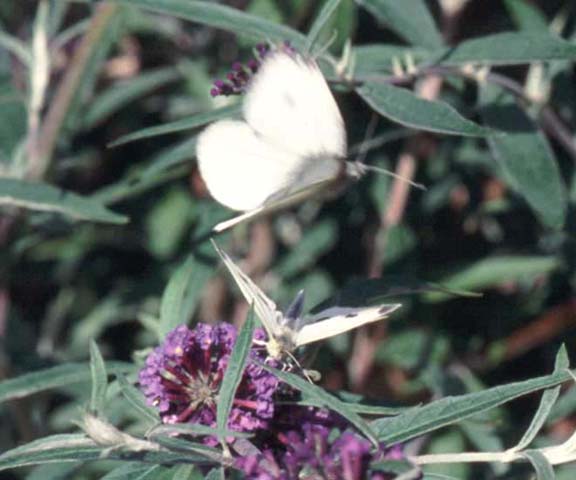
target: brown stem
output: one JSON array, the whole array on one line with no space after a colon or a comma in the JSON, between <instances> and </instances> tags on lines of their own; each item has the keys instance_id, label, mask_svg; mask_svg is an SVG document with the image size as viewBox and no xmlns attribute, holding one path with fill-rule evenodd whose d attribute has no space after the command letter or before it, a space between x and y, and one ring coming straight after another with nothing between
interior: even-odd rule
<instances>
[{"instance_id":1,"label":"brown stem","mask_svg":"<svg viewBox=\"0 0 576 480\"><path fill-rule=\"evenodd\" d=\"M55 96L43 121L36 147L31 147L34 153L31 157L27 175L29 179L41 179L46 173L51 161L59 134L64 123L71 104L80 86L82 76L93 52L106 29L106 27L119 8L116 4L106 3L97 6L89 28L74 54L70 67L66 72L57 89Z\"/></svg>"}]
</instances>

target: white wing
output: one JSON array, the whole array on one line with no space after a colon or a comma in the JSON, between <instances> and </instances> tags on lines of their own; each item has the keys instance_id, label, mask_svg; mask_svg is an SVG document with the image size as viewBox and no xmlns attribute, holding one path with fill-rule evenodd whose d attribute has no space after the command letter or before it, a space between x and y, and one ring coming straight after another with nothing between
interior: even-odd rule
<instances>
[{"instance_id":1,"label":"white wing","mask_svg":"<svg viewBox=\"0 0 576 480\"><path fill-rule=\"evenodd\" d=\"M214 233L220 233L240 223L247 221L252 221L260 217L285 208L298 203L321 192L329 187L332 182L329 180L327 181L315 183L283 198L267 202L265 206L254 209L217 224L213 228Z\"/></svg>"},{"instance_id":2,"label":"white wing","mask_svg":"<svg viewBox=\"0 0 576 480\"><path fill-rule=\"evenodd\" d=\"M270 299L266 295L232 260L216 243L213 239L212 244L230 273L243 295L249 305L253 306L257 315L268 334L270 340L278 337L281 333L280 326L277 319L280 313L275 303Z\"/></svg>"},{"instance_id":3,"label":"white wing","mask_svg":"<svg viewBox=\"0 0 576 480\"><path fill-rule=\"evenodd\" d=\"M301 346L338 335L366 324L381 320L400 307L400 304L387 304L374 307L354 308L333 307L318 313L310 318L310 322L300 329L296 337L296 346Z\"/></svg>"},{"instance_id":4,"label":"white wing","mask_svg":"<svg viewBox=\"0 0 576 480\"><path fill-rule=\"evenodd\" d=\"M294 177L301 168L302 159L295 155L279 148L259 137L245 122L239 121L224 120L212 124L199 135L197 147L197 155L200 172L211 194L217 201L234 210L246 211L261 207L268 198L289 187Z\"/></svg>"},{"instance_id":5,"label":"white wing","mask_svg":"<svg viewBox=\"0 0 576 480\"><path fill-rule=\"evenodd\" d=\"M312 60L302 58L298 55L281 52L270 53L264 61L255 77L250 82L243 109L244 116L249 125L261 136L281 149L306 158L309 165L315 162L324 163L328 160L343 160L346 154L346 138L344 124L337 105L323 76L316 63Z\"/></svg>"}]
</instances>

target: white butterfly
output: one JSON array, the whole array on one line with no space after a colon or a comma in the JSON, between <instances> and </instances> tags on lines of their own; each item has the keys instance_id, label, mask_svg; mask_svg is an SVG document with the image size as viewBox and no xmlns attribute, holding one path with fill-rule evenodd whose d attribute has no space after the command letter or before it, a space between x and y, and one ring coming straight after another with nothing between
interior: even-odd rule
<instances>
[{"instance_id":1,"label":"white butterfly","mask_svg":"<svg viewBox=\"0 0 576 480\"><path fill-rule=\"evenodd\" d=\"M350 307L332 307L315 314L307 316L302 316L303 299L303 292L300 292L285 314L280 311L276 305L231 259L216 243L212 241L214 247L247 301L254 309L256 314L267 332L268 340L266 347L270 356L274 358L280 358L285 354L289 354L297 348L321 340L332 337L367 324L383 319L402 305L400 304L387 304L371 307L354 308Z\"/></svg>"},{"instance_id":2,"label":"white butterfly","mask_svg":"<svg viewBox=\"0 0 576 480\"><path fill-rule=\"evenodd\" d=\"M358 162L346 162L346 136L342 115L316 62L293 53L276 51L268 54L257 73L250 82L243 106L244 121L222 120L207 127L198 138L197 153L200 172L211 194L217 201L230 208L245 213L215 226L213 231L220 232L242 221L289 206L340 184L347 178L360 178L370 167Z\"/></svg>"}]
</instances>

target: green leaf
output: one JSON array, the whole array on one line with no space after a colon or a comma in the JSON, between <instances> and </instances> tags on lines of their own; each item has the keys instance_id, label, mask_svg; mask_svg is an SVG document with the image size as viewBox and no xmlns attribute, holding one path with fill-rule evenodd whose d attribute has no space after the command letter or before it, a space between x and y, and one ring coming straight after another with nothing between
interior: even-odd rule
<instances>
[{"instance_id":1,"label":"green leaf","mask_svg":"<svg viewBox=\"0 0 576 480\"><path fill-rule=\"evenodd\" d=\"M29 67L31 66L33 60L31 51L25 43L21 42L18 38L13 36L9 34L4 31L0 30L0 46L13 54L24 66Z\"/></svg>"},{"instance_id":2,"label":"green leaf","mask_svg":"<svg viewBox=\"0 0 576 480\"><path fill-rule=\"evenodd\" d=\"M142 73L134 78L118 83L103 93L97 96L91 103L89 108L83 117L82 128L90 129L127 105L134 102L141 97L160 87L179 79L181 75L174 67L154 71Z\"/></svg>"},{"instance_id":3,"label":"green leaf","mask_svg":"<svg viewBox=\"0 0 576 480\"><path fill-rule=\"evenodd\" d=\"M91 397L89 407L91 412L95 414L102 413L105 404L108 380L108 377L104 361L96 343L92 340L90 343L90 367L92 384Z\"/></svg>"},{"instance_id":4,"label":"green leaf","mask_svg":"<svg viewBox=\"0 0 576 480\"><path fill-rule=\"evenodd\" d=\"M66 387L76 383L87 382L90 377L90 365L87 363L72 363L63 365L40 370L22 375L18 377L0 382L0 402L13 399L23 398L30 395L51 389L61 387ZM109 373L129 373L133 371L135 367L131 364L120 362L108 362L105 367Z\"/></svg>"},{"instance_id":5,"label":"green leaf","mask_svg":"<svg viewBox=\"0 0 576 480\"><path fill-rule=\"evenodd\" d=\"M193 22L198 23L252 37L257 41L271 40L277 42L290 41L294 47L300 50L304 48L306 39L302 34L290 28L244 12L238 9L206 1L184 0L118 0L119 3L132 5L156 12L174 16Z\"/></svg>"},{"instance_id":6,"label":"green leaf","mask_svg":"<svg viewBox=\"0 0 576 480\"><path fill-rule=\"evenodd\" d=\"M214 271L211 266L205 263L192 252L188 257L177 269L170 279L163 293L160 310L159 338L163 339L165 335L179 325L186 324L189 320L195 308L203 286L208 280Z\"/></svg>"},{"instance_id":7,"label":"green leaf","mask_svg":"<svg viewBox=\"0 0 576 480\"><path fill-rule=\"evenodd\" d=\"M208 112L202 112L186 118L156 126L143 129L123 136L118 139L109 145L109 147L115 147L129 143L134 141L193 129L224 118L233 117L237 116L241 111L241 104L235 104L216 109Z\"/></svg>"},{"instance_id":8,"label":"green leaf","mask_svg":"<svg viewBox=\"0 0 576 480\"><path fill-rule=\"evenodd\" d=\"M270 367L264 364L260 364L263 368L277 376L281 380L302 392L312 400L318 402L318 405L329 408L348 420L352 424L370 440L374 445L378 445L374 431L358 414L348 407L348 405L329 393L325 390L294 374L278 370Z\"/></svg>"},{"instance_id":9,"label":"green leaf","mask_svg":"<svg viewBox=\"0 0 576 480\"><path fill-rule=\"evenodd\" d=\"M549 31L547 20L543 13L533 4L525 1L526 0L504 0L505 6L517 27L521 30L532 32L539 32L544 33Z\"/></svg>"},{"instance_id":10,"label":"green leaf","mask_svg":"<svg viewBox=\"0 0 576 480\"><path fill-rule=\"evenodd\" d=\"M548 273L558 267L558 260L552 257L532 256L495 256L481 260L454 273L439 279L438 283L454 290L479 290L513 281L522 281ZM424 294L424 298L429 301L439 301L449 297L449 293L438 291L433 291Z\"/></svg>"},{"instance_id":11,"label":"green leaf","mask_svg":"<svg viewBox=\"0 0 576 480\"><path fill-rule=\"evenodd\" d=\"M111 460L122 460L137 459L142 462L157 463L192 463L205 460L205 457L193 455L189 452L183 454L166 451L155 451L142 450L130 452L97 445L83 434L60 434L42 438L5 452L0 457L0 471L18 467L43 463L56 463L98 460L104 457Z\"/></svg>"},{"instance_id":12,"label":"green leaf","mask_svg":"<svg viewBox=\"0 0 576 480\"><path fill-rule=\"evenodd\" d=\"M323 28L328 22L340 4L341 0L327 0L322 7L320 12L315 19L308 33L306 43L305 51L311 53L312 46L315 44Z\"/></svg>"},{"instance_id":13,"label":"green leaf","mask_svg":"<svg viewBox=\"0 0 576 480\"><path fill-rule=\"evenodd\" d=\"M514 448L518 451L524 450L534 439L546 421L560 393L561 385L553 388L545 390L543 394L537 411L533 417L529 427L527 429L522 438ZM565 345L562 345L556 357L554 373L559 373L569 368L569 361Z\"/></svg>"},{"instance_id":14,"label":"green leaf","mask_svg":"<svg viewBox=\"0 0 576 480\"><path fill-rule=\"evenodd\" d=\"M523 452L522 451L522 455L529 460L533 467L536 473L536 478L539 480L555 480L555 476L553 468L543 453L537 450L528 450Z\"/></svg>"},{"instance_id":15,"label":"green leaf","mask_svg":"<svg viewBox=\"0 0 576 480\"><path fill-rule=\"evenodd\" d=\"M128 218L113 212L94 199L75 194L44 183L36 183L10 178L0 178L0 207L5 206L21 207L33 210L62 213L74 219L117 224L123 224L127 222Z\"/></svg>"},{"instance_id":16,"label":"green leaf","mask_svg":"<svg viewBox=\"0 0 576 480\"><path fill-rule=\"evenodd\" d=\"M567 195L554 154L547 140L535 123L517 104L514 98L497 87L486 84L481 91L482 114L486 124L499 132L489 136L488 141L493 155L501 168L504 179L512 188L522 196L538 216L543 225L555 229L561 229L564 224L567 208Z\"/></svg>"},{"instance_id":17,"label":"green leaf","mask_svg":"<svg viewBox=\"0 0 576 480\"><path fill-rule=\"evenodd\" d=\"M154 427L149 433L149 438L160 443L163 443L162 437L171 438L182 436L217 436L218 429L199 424L182 423L180 424L164 424ZM225 430L225 437L246 438L251 438L251 434L229 430ZM218 450L206 446L202 444L202 446L212 452L218 452Z\"/></svg>"},{"instance_id":18,"label":"green leaf","mask_svg":"<svg viewBox=\"0 0 576 480\"><path fill-rule=\"evenodd\" d=\"M373 83L367 82L356 90L359 95L377 112L393 121L412 128L454 135L473 136L484 136L488 135L488 130L463 117L449 105L440 101L431 101L420 98L409 90L382 83Z\"/></svg>"},{"instance_id":19,"label":"green leaf","mask_svg":"<svg viewBox=\"0 0 576 480\"><path fill-rule=\"evenodd\" d=\"M421 48L387 44L373 44L357 46L352 49L354 72L355 77L373 73L394 73L394 62L400 62L404 64L408 58L417 63L425 59L429 56L429 52Z\"/></svg>"},{"instance_id":20,"label":"green leaf","mask_svg":"<svg viewBox=\"0 0 576 480\"><path fill-rule=\"evenodd\" d=\"M414 409L398 416L375 420L371 425L378 435L378 440L390 445L405 441L454 423L503 404L521 396L540 390L553 387L562 383L571 378L568 372L564 371L541 377L492 388L478 392L457 396L449 396L431 403L423 407Z\"/></svg>"},{"instance_id":21,"label":"green leaf","mask_svg":"<svg viewBox=\"0 0 576 480\"><path fill-rule=\"evenodd\" d=\"M457 65L465 63L483 63L491 65L508 65L528 63L536 61L563 60L576 60L576 45L549 34L520 32L507 32L469 40L461 43L441 55L439 59L440 63L446 65Z\"/></svg>"},{"instance_id":22,"label":"green leaf","mask_svg":"<svg viewBox=\"0 0 576 480\"><path fill-rule=\"evenodd\" d=\"M255 325L254 311L252 308L238 335L225 372L218 395L217 414L217 427L220 439L224 439L227 426L228 417L231 411L236 391L242 379L252 344Z\"/></svg>"},{"instance_id":23,"label":"green leaf","mask_svg":"<svg viewBox=\"0 0 576 480\"><path fill-rule=\"evenodd\" d=\"M384 23L399 36L411 44L428 48L436 48L443 46L443 40L425 3L421 0L412 0L403 2L396 0L356 0L357 3L368 10L380 21Z\"/></svg>"},{"instance_id":24,"label":"green leaf","mask_svg":"<svg viewBox=\"0 0 576 480\"><path fill-rule=\"evenodd\" d=\"M160 419L157 410L149 406L145 401L142 392L129 383L124 374L118 374L117 379L119 383L123 397L129 402L132 407L153 424L159 423Z\"/></svg>"},{"instance_id":25,"label":"green leaf","mask_svg":"<svg viewBox=\"0 0 576 480\"><path fill-rule=\"evenodd\" d=\"M101 480L154 480L157 478L162 479L166 478L166 473L171 472L167 467L157 466L152 466L138 462L129 463L116 468L101 478Z\"/></svg>"}]
</instances>

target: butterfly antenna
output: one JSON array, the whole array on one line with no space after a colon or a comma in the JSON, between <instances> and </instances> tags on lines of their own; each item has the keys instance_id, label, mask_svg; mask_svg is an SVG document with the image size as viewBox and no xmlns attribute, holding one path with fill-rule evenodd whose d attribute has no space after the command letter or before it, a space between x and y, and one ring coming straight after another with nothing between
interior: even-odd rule
<instances>
[{"instance_id":1,"label":"butterfly antenna","mask_svg":"<svg viewBox=\"0 0 576 480\"><path fill-rule=\"evenodd\" d=\"M370 171L381 174L387 175L405 182L416 188L426 191L426 187L422 184L413 181L409 179L384 168L379 167L371 165L362 164L361 167L363 171Z\"/></svg>"},{"instance_id":2,"label":"butterfly antenna","mask_svg":"<svg viewBox=\"0 0 576 480\"><path fill-rule=\"evenodd\" d=\"M378 116L373 112L366 128L363 140L359 148L359 152L355 162L358 165L364 165L364 161L366 157L369 150L369 139L374 135L378 122Z\"/></svg>"}]
</instances>

